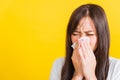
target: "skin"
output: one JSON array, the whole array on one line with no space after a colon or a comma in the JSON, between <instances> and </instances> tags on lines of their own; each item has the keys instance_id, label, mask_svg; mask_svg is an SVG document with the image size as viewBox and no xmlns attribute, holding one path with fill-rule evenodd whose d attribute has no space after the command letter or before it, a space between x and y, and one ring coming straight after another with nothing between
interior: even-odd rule
<instances>
[{"instance_id":1,"label":"skin","mask_svg":"<svg viewBox=\"0 0 120 80\"><path fill-rule=\"evenodd\" d=\"M86 17L84 17L80 20L76 30L75 30L71 36L72 43L76 42L76 45L74 51L73 49L73 54L71 58L75 69L74 75L72 79L73 80L82 80L84 76L85 80L97 80L95 75L96 61L95 56L93 51L96 49L97 45L97 36L95 27L93 23L93 22L89 16ZM78 39L82 37L86 37L90 40L88 40L85 38L84 38L81 40Z\"/></svg>"}]
</instances>

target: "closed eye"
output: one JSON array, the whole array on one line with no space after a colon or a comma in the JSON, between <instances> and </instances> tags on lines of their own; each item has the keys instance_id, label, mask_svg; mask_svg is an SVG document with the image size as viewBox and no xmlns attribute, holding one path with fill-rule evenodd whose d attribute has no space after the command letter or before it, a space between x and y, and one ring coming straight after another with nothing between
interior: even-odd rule
<instances>
[{"instance_id":1,"label":"closed eye","mask_svg":"<svg viewBox=\"0 0 120 80\"><path fill-rule=\"evenodd\" d=\"M86 34L89 36L93 36L95 34Z\"/></svg>"},{"instance_id":2,"label":"closed eye","mask_svg":"<svg viewBox=\"0 0 120 80\"><path fill-rule=\"evenodd\" d=\"M74 34L71 34L75 36L80 35L78 34L72 33Z\"/></svg>"},{"instance_id":3,"label":"closed eye","mask_svg":"<svg viewBox=\"0 0 120 80\"><path fill-rule=\"evenodd\" d=\"M95 33L86 33L87 36L95 36Z\"/></svg>"}]
</instances>

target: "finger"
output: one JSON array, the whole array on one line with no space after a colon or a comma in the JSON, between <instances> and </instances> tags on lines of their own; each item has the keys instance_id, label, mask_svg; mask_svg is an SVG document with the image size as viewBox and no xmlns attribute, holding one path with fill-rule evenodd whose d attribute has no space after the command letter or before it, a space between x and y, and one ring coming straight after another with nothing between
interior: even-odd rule
<instances>
[{"instance_id":1,"label":"finger","mask_svg":"<svg viewBox=\"0 0 120 80\"><path fill-rule=\"evenodd\" d=\"M78 49L79 47L79 41L78 40L74 43L75 45L74 49Z\"/></svg>"},{"instance_id":2,"label":"finger","mask_svg":"<svg viewBox=\"0 0 120 80\"><path fill-rule=\"evenodd\" d=\"M75 66L76 62L76 59L75 61L76 57L74 53L73 52L72 58L71 56L72 62Z\"/></svg>"},{"instance_id":3,"label":"finger","mask_svg":"<svg viewBox=\"0 0 120 80\"><path fill-rule=\"evenodd\" d=\"M92 49L91 48L90 44L87 40L84 44L85 44L86 49L88 52L87 56L90 60L90 58L96 59L96 58Z\"/></svg>"},{"instance_id":4,"label":"finger","mask_svg":"<svg viewBox=\"0 0 120 80\"><path fill-rule=\"evenodd\" d=\"M75 49L73 52L72 59L73 61L78 62L79 57L78 50L79 49Z\"/></svg>"},{"instance_id":5,"label":"finger","mask_svg":"<svg viewBox=\"0 0 120 80\"><path fill-rule=\"evenodd\" d=\"M83 41L83 45L84 47L86 52L85 55L87 56L92 55L89 53L91 53L90 49L91 50L89 47L89 45L88 45L86 40Z\"/></svg>"},{"instance_id":6,"label":"finger","mask_svg":"<svg viewBox=\"0 0 120 80\"><path fill-rule=\"evenodd\" d=\"M84 64L85 58L84 56L81 48L79 48L79 53L82 64L83 62Z\"/></svg>"},{"instance_id":7,"label":"finger","mask_svg":"<svg viewBox=\"0 0 120 80\"><path fill-rule=\"evenodd\" d=\"M85 50L84 40L82 40L80 41L81 47L81 49L83 53L84 58L88 57L87 56L87 52L88 53L86 48Z\"/></svg>"},{"instance_id":8,"label":"finger","mask_svg":"<svg viewBox=\"0 0 120 80\"><path fill-rule=\"evenodd\" d=\"M87 40L85 44L85 45L89 51L90 55L92 54L93 56L94 54L93 50L92 50L89 42Z\"/></svg>"}]
</instances>

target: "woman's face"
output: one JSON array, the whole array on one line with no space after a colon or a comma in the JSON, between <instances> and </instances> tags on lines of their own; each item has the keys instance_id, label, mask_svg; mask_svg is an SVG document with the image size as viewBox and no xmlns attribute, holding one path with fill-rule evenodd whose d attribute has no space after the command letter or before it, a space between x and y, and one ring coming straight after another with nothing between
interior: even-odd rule
<instances>
[{"instance_id":1,"label":"woman's face","mask_svg":"<svg viewBox=\"0 0 120 80\"><path fill-rule=\"evenodd\" d=\"M94 51L96 49L97 45L97 36L95 27L93 22L89 16L85 17L84 17L80 20L76 30L75 30L71 36L72 43L76 42L78 39L85 36L89 38L90 45L92 50Z\"/></svg>"}]
</instances>

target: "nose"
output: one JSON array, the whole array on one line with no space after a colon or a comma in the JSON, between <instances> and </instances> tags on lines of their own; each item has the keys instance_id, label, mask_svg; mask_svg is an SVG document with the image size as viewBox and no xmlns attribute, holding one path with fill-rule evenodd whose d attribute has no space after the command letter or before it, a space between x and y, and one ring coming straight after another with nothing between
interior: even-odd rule
<instances>
[{"instance_id":1,"label":"nose","mask_svg":"<svg viewBox=\"0 0 120 80\"><path fill-rule=\"evenodd\" d=\"M79 36L79 38L86 36L84 32L81 32Z\"/></svg>"}]
</instances>

